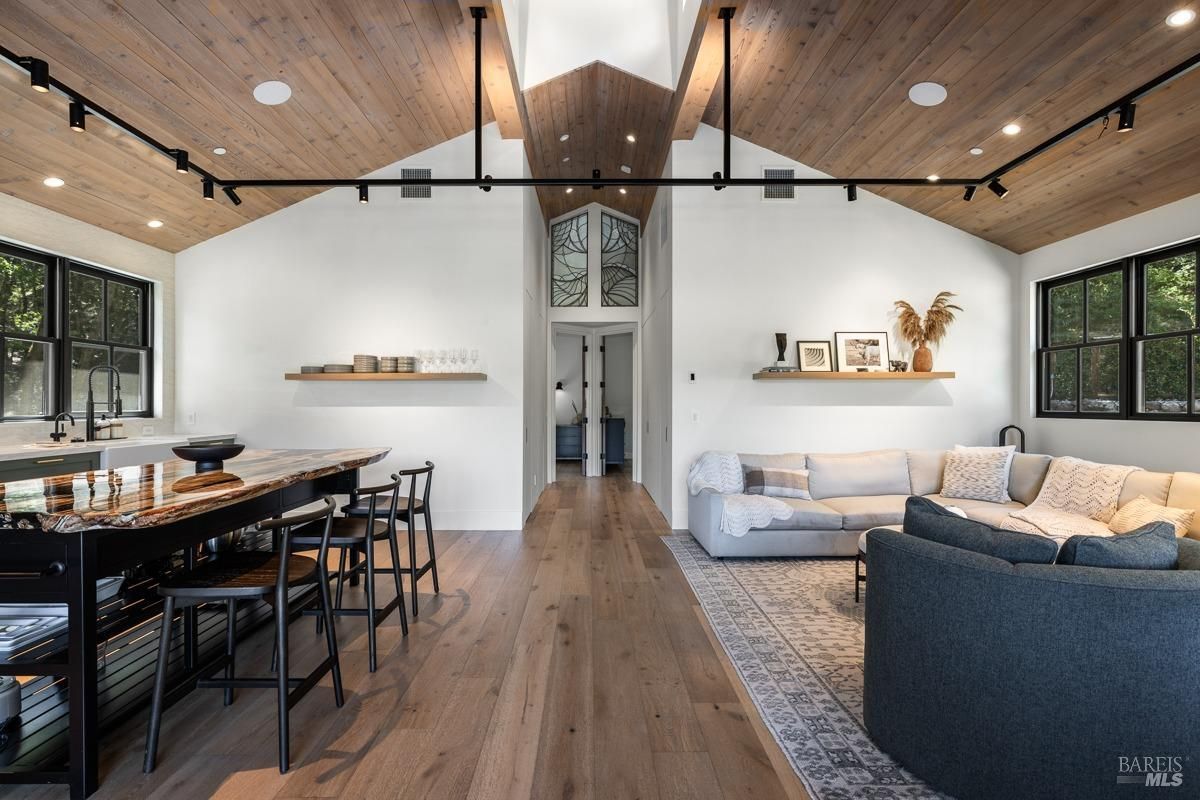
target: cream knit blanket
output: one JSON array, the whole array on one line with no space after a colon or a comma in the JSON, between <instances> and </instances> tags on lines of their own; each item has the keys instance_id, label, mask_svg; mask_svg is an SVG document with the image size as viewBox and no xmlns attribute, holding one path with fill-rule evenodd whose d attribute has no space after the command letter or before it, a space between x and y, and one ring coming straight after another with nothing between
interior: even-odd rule
<instances>
[{"instance_id":1,"label":"cream knit blanket","mask_svg":"<svg viewBox=\"0 0 1200 800\"><path fill-rule=\"evenodd\" d=\"M1116 512L1121 492L1128 475L1140 467L1101 464L1072 457L1053 458L1039 496L1027 508L1012 512L1000 527L1021 532L1042 534L1061 542L1073 535L1112 535L1106 526Z\"/></svg>"},{"instance_id":2,"label":"cream knit blanket","mask_svg":"<svg viewBox=\"0 0 1200 800\"><path fill-rule=\"evenodd\" d=\"M787 503L773 497L744 494L744 478L740 460L736 454L709 451L702 454L690 468L687 479L689 492L694 496L707 489L723 495L720 529L723 533L740 538L753 528L765 528L774 520L788 519L794 511Z\"/></svg>"}]
</instances>

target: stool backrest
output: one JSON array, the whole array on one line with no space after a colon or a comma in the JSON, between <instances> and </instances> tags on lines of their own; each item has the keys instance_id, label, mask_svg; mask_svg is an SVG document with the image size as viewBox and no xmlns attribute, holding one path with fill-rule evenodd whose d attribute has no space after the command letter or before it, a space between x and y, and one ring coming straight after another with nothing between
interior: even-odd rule
<instances>
[{"instance_id":1,"label":"stool backrest","mask_svg":"<svg viewBox=\"0 0 1200 800\"><path fill-rule=\"evenodd\" d=\"M280 550L279 569L276 586L277 594L286 593L288 570L288 561L292 547L292 531L300 526L324 520L318 558L318 563L322 564L326 563L332 528L333 515L338 505L331 496L325 495L321 509L259 522L255 527L261 531L279 531L278 541Z\"/></svg>"},{"instance_id":2,"label":"stool backrest","mask_svg":"<svg viewBox=\"0 0 1200 800\"><path fill-rule=\"evenodd\" d=\"M407 476L411 478L409 489L409 509L413 508L416 495L416 484L418 475L426 475L423 490L423 504L428 510L432 477L435 466L433 462L427 460L424 467L399 471L395 477L400 480Z\"/></svg>"},{"instance_id":3,"label":"stool backrest","mask_svg":"<svg viewBox=\"0 0 1200 800\"><path fill-rule=\"evenodd\" d=\"M370 487L362 487L355 490L355 502L363 496L369 496L367 520L375 520L380 494L391 492L390 506L388 517L389 528L394 528L398 509L398 503L402 479L399 474L391 474L391 483Z\"/></svg>"}]
</instances>

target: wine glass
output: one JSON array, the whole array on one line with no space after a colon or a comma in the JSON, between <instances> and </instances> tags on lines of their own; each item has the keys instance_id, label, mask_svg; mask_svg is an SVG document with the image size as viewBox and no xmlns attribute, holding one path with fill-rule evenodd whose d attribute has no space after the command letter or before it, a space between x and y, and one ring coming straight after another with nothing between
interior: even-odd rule
<instances>
[{"instance_id":1,"label":"wine glass","mask_svg":"<svg viewBox=\"0 0 1200 800\"><path fill-rule=\"evenodd\" d=\"M479 349L472 349L470 352L470 371L477 374L480 370L479 355Z\"/></svg>"},{"instance_id":2,"label":"wine glass","mask_svg":"<svg viewBox=\"0 0 1200 800\"><path fill-rule=\"evenodd\" d=\"M449 357L447 349L438 349L436 357L436 372L449 372Z\"/></svg>"}]
</instances>

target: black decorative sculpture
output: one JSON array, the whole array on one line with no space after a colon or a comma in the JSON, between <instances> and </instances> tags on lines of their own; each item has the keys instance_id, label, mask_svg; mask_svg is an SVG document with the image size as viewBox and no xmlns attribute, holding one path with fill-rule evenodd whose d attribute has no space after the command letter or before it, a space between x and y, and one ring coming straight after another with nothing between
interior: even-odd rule
<instances>
[{"instance_id":1,"label":"black decorative sculpture","mask_svg":"<svg viewBox=\"0 0 1200 800\"><path fill-rule=\"evenodd\" d=\"M786 333L776 333L775 336L776 345L778 350L777 363L781 364L786 363L786 359L787 337Z\"/></svg>"}]
</instances>

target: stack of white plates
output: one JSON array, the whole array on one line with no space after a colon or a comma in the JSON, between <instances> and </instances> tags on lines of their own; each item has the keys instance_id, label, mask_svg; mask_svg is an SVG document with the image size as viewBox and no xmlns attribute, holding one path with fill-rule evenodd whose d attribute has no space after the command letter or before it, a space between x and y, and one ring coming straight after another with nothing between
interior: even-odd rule
<instances>
[{"instance_id":1,"label":"stack of white plates","mask_svg":"<svg viewBox=\"0 0 1200 800\"><path fill-rule=\"evenodd\" d=\"M379 371L385 373L394 373L398 371L397 358L384 356L380 358L379 365Z\"/></svg>"},{"instance_id":2,"label":"stack of white plates","mask_svg":"<svg viewBox=\"0 0 1200 800\"><path fill-rule=\"evenodd\" d=\"M314 366L302 366L300 369L301 374L309 374L322 373L324 370L323 366L318 365Z\"/></svg>"},{"instance_id":3,"label":"stack of white plates","mask_svg":"<svg viewBox=\"0 0 1200 800\"><path fill-rule=\"evenodd\" d=\"M370 355L355 355L353 358L353 371L357 373L373 373L379 371L379 357Z\"/></svg>"},{"instance_id":4,"label":"stack of white plates","mask_svg":"<svg viewBox=\"0 0 1200 800\"><path fill-rule=\"evenodd\" d=\"M416 358L412 356L399 356L394 357L396 364L396 371L402 373L411 373L416 371Z\"/></svg>"},{"instance_id":5,"label":"stack of white plates","mask_svg":"<svg viewBox=\"0 0 1200 800\"><path fill-rule=\"evenodd\" d=\"M352 365L346 364L325 364L323 368L323 372L328 373L351 373L353 369Z\"/></svg>"}]
</instances>

